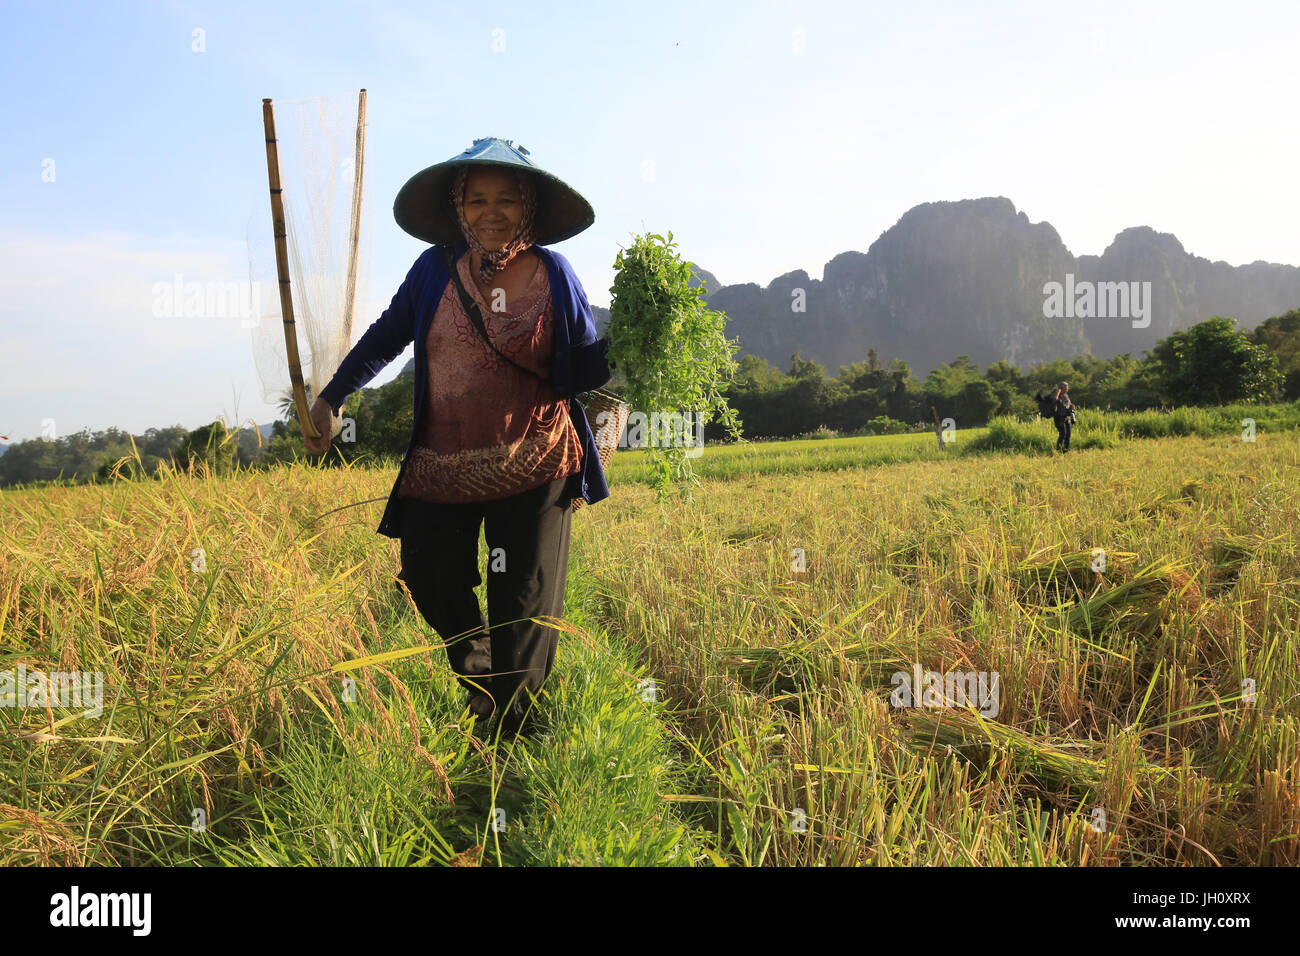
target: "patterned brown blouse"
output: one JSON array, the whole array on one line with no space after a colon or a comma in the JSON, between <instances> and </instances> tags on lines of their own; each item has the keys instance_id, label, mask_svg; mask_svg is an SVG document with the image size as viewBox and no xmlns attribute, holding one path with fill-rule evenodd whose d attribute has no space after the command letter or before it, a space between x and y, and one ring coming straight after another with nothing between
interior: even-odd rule
<instances>
[{"instance_id":1,"label":"patterned brown blouse","mask_svg":"<svg viewBox=\"0 0 1300 956\"><path fill-rule=\"evenodd\" d=\"M443 503L492 501L522 492L581 471L582 447L570 418L567 401L541 380L506 363L484 343L463 310L454 282L448 282L424 344L429 372L428 408L399 489L399 496ZM478 305L493 344L517 363L549 378L553 356L551 293L545 262L539 262L531 283L519 298L505 303L505 312L494 312L471 278L468 253L456 264L463 284Z\"/></svg>"}]
</instances>

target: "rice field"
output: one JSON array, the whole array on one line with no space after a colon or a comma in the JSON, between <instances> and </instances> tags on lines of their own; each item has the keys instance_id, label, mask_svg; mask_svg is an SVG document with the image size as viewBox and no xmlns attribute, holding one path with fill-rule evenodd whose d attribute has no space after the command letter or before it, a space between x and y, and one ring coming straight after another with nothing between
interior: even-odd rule
<instances>
[{"instance_id":1,"label":"rice field","mask_svg":"<svg viewBox=\"0 0 1300 956\"><path fill-rule=\"evenodd\" d=\"M1253 443L1234 433L1128 441L1060 456L939 452L932 434L707 449L692 500L660 504L637 478L634 453L619 453L610 474L614 497L575 515L564 631L540 737L498 746L465 707L440 645L396 583L397 542L374 534L382 502L316 517L341 504L387 494L393 469L295 467L218 479L180 473L152 481L0 492L0 670L102 672L103 714L87 718L80 707L0 707L0 864L399 865L1294 865L1300 861L1300 445L1292 432L1264 428ZM980 700L953 698L953 675L967 675Z\"/></svg>"},{"instance_id":2,"label":"rice field","mask_svg":"<svg viewBox=\"0 0 1300 956\"><path fill-rule=\"evenodd\" d=\"M695 474L701 479L725 480L763 475L794 475L923 460L938 460L958 454L971 442L987 433L987 428L959 432L949 447L942 450L934 433L922 433L825 439L786 440L774 442L744 442L706 447L698 457L691 460ZM607 476L610 483L651 483L651 468L646 464L647 452L636 449L620 449L614 453Z\"/></svg>"}]
</instances>

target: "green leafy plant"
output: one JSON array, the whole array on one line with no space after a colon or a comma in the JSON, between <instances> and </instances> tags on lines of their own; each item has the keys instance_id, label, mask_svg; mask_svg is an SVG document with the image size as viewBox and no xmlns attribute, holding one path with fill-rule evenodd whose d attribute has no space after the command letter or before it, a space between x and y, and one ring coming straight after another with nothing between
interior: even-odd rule
<instances>
[{"instance_id":1,"label":"green leafy plant","mask_svg":"<svg viewBox=\"0 0 1300 956\"><path fill-rule=\"evenodd\" d=\"M690 264L680 259L670 231L666 239L656 233L634 237L630 246L619 251L615 261L616 274L606 334L610 341L609 356L626 380L626 398L635 416L690 415L692 428L678 432L701 434L705 423L717 419L732 440L739 440L741 424L734 409L729 407L723 394L739 366L734 359L739 341L725 338L726 314L708 309L700 286L692 286ZM678 483L684 498L697 483L684 441L663 442L653 428L647 451L653 486L662 502L672 484Z\"/></svg>"}]
</instances>

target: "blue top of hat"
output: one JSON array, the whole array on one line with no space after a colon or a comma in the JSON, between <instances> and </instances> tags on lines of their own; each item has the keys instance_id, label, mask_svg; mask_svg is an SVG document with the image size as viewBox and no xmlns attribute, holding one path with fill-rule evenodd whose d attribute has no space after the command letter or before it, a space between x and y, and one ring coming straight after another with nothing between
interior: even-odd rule
<instances>
[{"instance_id":1,"label":"blue top of hat","mask_svg":"<svg viewBox=\"0 0 1300 956\"><path fill-rule=\"evenodd\" d=\"M527 158L529 151L522 146L515 147L511 141L493 137L475 139L472 145L454 159L470 159L488 162L498 162L512 164L522 164L532 167L532 162Z\"/></svg>"}]
</instances>

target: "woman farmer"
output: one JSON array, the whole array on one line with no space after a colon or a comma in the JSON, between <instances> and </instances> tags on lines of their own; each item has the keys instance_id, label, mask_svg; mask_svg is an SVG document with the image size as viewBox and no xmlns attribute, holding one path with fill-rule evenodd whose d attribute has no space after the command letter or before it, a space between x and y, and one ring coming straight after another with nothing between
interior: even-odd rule
<instances>
[{"instance_id":1,"label":"woman farmer","mask_svg":"<svg viewBox=\"0 0 1300 956\"><path fill-rule=\"evenodd\" d=\"M1061 381L1051 399L1054 406L1053 417L1058 433L1058 441L1055 448L1059 451L1068 452L1070 441L1071 428L1076 419L1075 408L1068 395L1068 382Z\"/></svg>"},{"instance_id":2,"label":"woman farmer","mask_svg":"<svg viewBox=\"0 0 1300 956\"><path fill-rule=\"evenodd\" d=\"M397 195L393 213L402 229L434 245L418 258L387 309L362 336L313 405L310 416L323 437L330 435L344 399L415 342L414 428L378 532L400 540L401 574L421 615L446 643L450 665L469 694L468 707L480 717L499 715L502 738L532 729L531 705L553 665L559 632L526 619L562 615L573 499L594 503L609 495L591 427L576 396L608 382L607 340L599 340L584 290L565 257L543 247L580 233L595 221L591 206L578 192L527 159L527 151L497 138L484 138L451 160L430 167L412 177ZM488 546L488 623L477 599L480 525ZM329 438L307 443L314 454L328 450Z\"/></svg>"}]
</instances>

